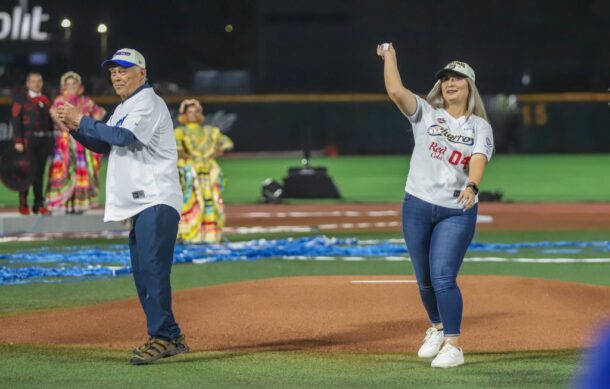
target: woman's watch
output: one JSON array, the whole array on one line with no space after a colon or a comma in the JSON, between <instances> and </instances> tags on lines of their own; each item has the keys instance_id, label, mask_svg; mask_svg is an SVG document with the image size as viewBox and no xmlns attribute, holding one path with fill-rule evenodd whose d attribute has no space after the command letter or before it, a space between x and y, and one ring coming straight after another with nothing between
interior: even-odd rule
<instances>
[{"instance_id":1,"label":"woman's watch","mask_svg":"<svg viewBox=\"0 0 610 389\"><path fill-rule=\"evenodd\" d=\"M470 188L474 193L476 196L479 192L479 188L477 184L471 181L467 184L466 188Z\"/></svg>"}]
</instances>

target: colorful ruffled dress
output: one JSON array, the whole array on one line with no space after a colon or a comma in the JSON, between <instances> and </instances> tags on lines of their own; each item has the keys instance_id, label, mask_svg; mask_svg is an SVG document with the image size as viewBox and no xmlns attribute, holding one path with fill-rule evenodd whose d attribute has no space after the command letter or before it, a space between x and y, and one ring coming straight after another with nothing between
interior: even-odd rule
<instances>
[{"instance_id":1,"label":"colorful ruffled dress","mask_svg":"<svg viewBox=\"0 0 610 389\"><path fill-rule=\"evenodd\" d=\"M225 222L224 205L222 196L225 186L225 181L221 170L215 158L225 151L233 148L233 142L216 127L194 123L176 128L175 132L179 153L188 156L187 158L180 157L178 163L181 184L183 192L183 205L179 230L179 239L186 242L200 242L215 243L221 240L222 232Z\"/></svg>"},{"instance_id":2,"label":"colorful ruffled dress","mask_svg":"<svg viewBox=\"0 0 610 389\"><path fill-rule=\"evenodd\" d=\"M99 173L102 155L91 151L85 148L65 131L59 131L56 137L52 163L49 169L46 196L47 207L52 210L63 208L68 212L83 212L97 205L99 190ZM95 104L92 99L86 96L57 96L52 107L57 108L67 102L81 109L82 113L87 116L96 116L104 110Z\"/></svg>"}]
</instances>

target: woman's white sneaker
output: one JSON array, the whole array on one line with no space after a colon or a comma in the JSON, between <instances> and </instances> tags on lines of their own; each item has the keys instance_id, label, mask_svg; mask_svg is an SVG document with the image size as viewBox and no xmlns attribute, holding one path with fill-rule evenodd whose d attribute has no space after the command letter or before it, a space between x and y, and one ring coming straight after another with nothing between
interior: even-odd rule
<instances>
[{"instance_id":1,"label":"woman's white sneaker","mask_svg":"<svg viewBox=\"0 0 610 389\"><path fill-rule=\"evenodd\" d=\"M431 367L436 367L445 368L456 367L464 364L463 352L461 348L458 348L446 342L436 357L431 363Z\"/></svg>"},{"instance_id":2,"label":"woman's white sneaker","mask_svg":"<svg viewBox=\"0 0 610 389\"><path fill-rule=\"evenodd\" d=\"M441 329L440 331L433 327L430 327L427 331L422 345L418 351L418 357L423 358L431 358L436 356L439 352L443 343L444 339L444 333Z\"/></svg>"}]
</instances>

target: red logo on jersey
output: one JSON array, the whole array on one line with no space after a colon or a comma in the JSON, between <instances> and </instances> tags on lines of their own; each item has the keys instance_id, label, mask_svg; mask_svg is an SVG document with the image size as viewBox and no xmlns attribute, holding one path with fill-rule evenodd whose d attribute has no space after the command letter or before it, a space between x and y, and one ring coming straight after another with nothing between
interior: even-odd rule
<instances>
[{"instance_id":1,"label":"red logo on jersey","mask_svg":"<svg viewBox=\"0 0 610 389\"><path fill-rule=\"evenodd\" d=\"M443 160L444 155L448 148L447 146L443 147L438 145L436 142L432 142L429 147L429 149L431 152L430 156L436 159Z\"/></svg>"},{"instance_id":2,"label":"red logo on jersey","mask_svg":"<svg viewBox=\"0 0 610 389\"><path fill-rule=\"evenodd\" d=\"M466 170L469 168L469 162L471 158L471 156L464 156L463 154L456 150L455 149L449 157L448 162L453 165L457 165L459 164L463 165L463 169Z\"/></svg>"}]
</instances>

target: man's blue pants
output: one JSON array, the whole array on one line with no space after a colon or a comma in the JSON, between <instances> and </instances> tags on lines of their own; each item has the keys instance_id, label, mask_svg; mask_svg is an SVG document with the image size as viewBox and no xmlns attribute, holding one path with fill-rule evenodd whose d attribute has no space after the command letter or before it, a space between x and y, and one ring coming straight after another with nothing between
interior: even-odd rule
<instances>
[{"instance_id":1,"label":"man's blue pants","mask_svg":"<svg viewBox=\"0 0 610 389\"><path fill-rule=\"evenodd\" d=\"M133 276L140 301L146 316L148 335L170 341L176 339L181 333L180 329L174 318L171 306L171 290L170 277L174 251L180 216L175 209L167 205L162 204L150 207L139 213L132 218L132 228L129 235L129 244Z\"/></svg>"}]
</instances>

